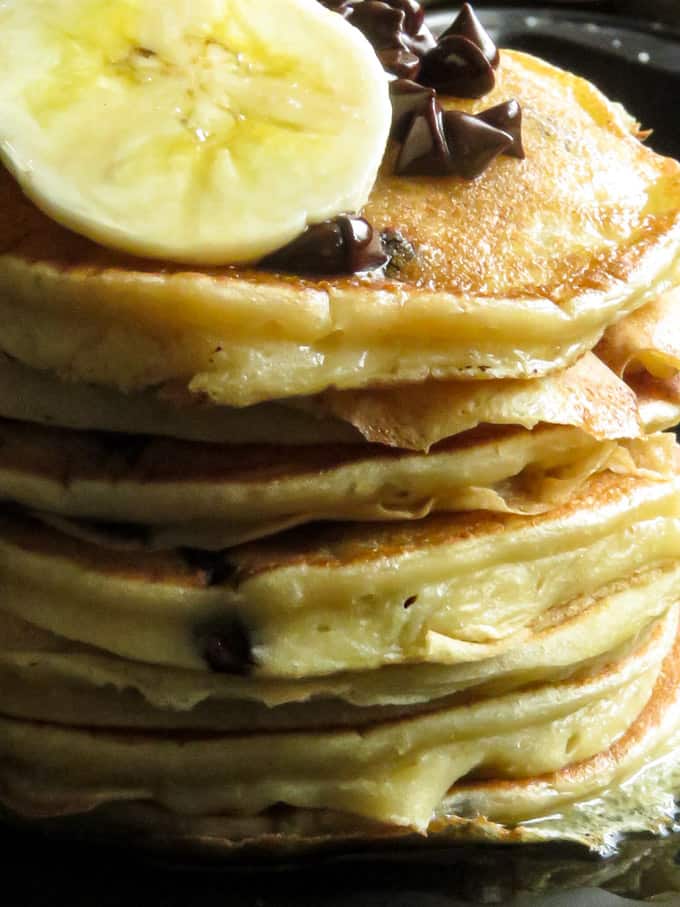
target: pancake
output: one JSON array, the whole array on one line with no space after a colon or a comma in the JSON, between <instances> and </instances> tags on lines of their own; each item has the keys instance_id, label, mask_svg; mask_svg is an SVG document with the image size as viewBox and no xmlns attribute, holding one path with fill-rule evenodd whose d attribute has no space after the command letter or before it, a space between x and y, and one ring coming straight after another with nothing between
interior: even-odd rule
<instances>
[{"instance_id":1,"label":"pancake","mask_svg":"<svg viewBox=\"0 0 680 907\"><path fill-rule=\"evenodd\" d=\"M522 426L530 430L540 423L568 425L599 439L619 439L671 427L676 406L666 401L675 374L668 351L677 344L676 310L672 305L678 294L674 291L650 303L609 330L597 350L605 362L588 353L567 369L542 379L493 381L429 381L421 385L405 385L392 390L330 391L312 398L297 398L240 409L199 403L179 387L129 395L87 384L70 384L56 379L48 372L32 369L0 354L0 417L77 429L164 436L223 444L271 444L292 446L359 443L363 441L423 451L442 440L486 424ZM664 361L664 377L647 371L644 362ZM650 381L661 386L653 392L649 390Z\"/></svg>"},{"instance_id":2,"label":"pancake","mask_svg":"<svg viewBox=\"0 0 680 907\"><path fill-rule=\"evenodd\" d=\"M500 696L482 698L396 722L378 723L363 731L337 730L238 735L178 735L79 729L0 717L0 759L5 768L0 783L0 798L24 815L49 816L85 811L110 801L149 801L180 815L194 816L224 814L255 816L278 803L303 809L334 810L422 833L477 815L472 798L487 794L486 820L501 819L511 790L519 792L514 814L536 817L557 804L598 791L616 771L642 759L678 719L677 610L674 606L629 653L591 674Z\"/></svg>"},{"instance_id":3,"label":"pancake","mask_svg":"<svg viewBox=\"0 0 680 907\"><path fill-rule=\"evenodd\" d=\"M680 166L642 146L632 118L583 80L526 55L504 51L494 90L480 101L456 101L458 109L475 112L516 96L524 111L526 161L498 158L482 177L469 183L456 178L398 177L392 174L392 148L363 215L379 230L398 230L415 249L414 258L393 277L371 276L316 280L231 268L198 273L114 254L57 226L24 199L7 173L0 180L0 203L5 214L0 232L0 350L33 367L52 371L64 378L134 391L178 381L192 392L222 404L244 406L267 400L318 393L329 387L350 388L448 378L527 379L565 368L597 343L606 327L678 283L677 262L680 245Z\"/></svg>"},{"instance_id":4,"label":"pancake","mask_svg":"<svg viewBox=\"0 0 680 907\"><path fill-rule=\"evenodd\" d=\"M596 437L630 437L631 404L635 397L636 416L646 432L670 428L680 420L676 407L655 405L671 398L680 366L680 290L676 288L661 295L608 329L594 353L584 356L572 366L546 378L530 381L459 382L428 381L420 385L357 391L329 391L310 400L298 401L298 406L321 417L343 420L353 425L367 441L423 450L442 439L480 423L519 424L531 429L538 421L578 426ZM626 389L615 380L626 381Z\"/></svg>"},{"instance_id":5,"label":"pancake","mask_svg":"<svg viewBox=\"0 0 680 907\"><path fill-rule=\"evenodd\" d=\"M426 450L439 441L482 424L519 425L530 429L541 422L579 427L597 439L638 437L642 432L636 398L628 386L592 354L588 353L569 368L539 380L518 381L448 382L427 381L422 384L386 389L351 391L329 391L316 399L299 401L298 405L321 416L348 422L369 442L409 449Z\"/></svg>"},{"instance_id":6,"label":"pancake","mask_svg":"<svg viewBox=\"0 0 680 907\"><path fill-rule=\"evenodd\" d=\"M589 353L573 366L557 375L531 381L438 382L402 387L396 390L324 395L314 398L299 398L240 409L192 403L185 393L175 391L171 400L153 393L126 395L85 384L66 384L47 373L29 368L0 355L0 417L78 429L165 436L225 444L255 444L300 445L373 442L423 451L436 442L484 424L520 425L531 429L541 422L577 427L600 440L639 437L643 432L635 395L625 383ZM415 418L410 429L403 415L404 410Z\"/></svg>"},{"instance_id":7,"label":"pancake","mask_svg":"<svg viewBox=\"0 0 680 907\"><path fill-rule=\"evenodd\" d=\"M115 550L73 539L22 516L5 515L0 523L0 609L59 634L137 661L201 669L212 652L225 671L275 677L299 677L375 668L385 664L430 662L450 665L496 655L526 639L529 625L555 606L596 594L601 587L676 558L680 543L680 486L677 481L603 474L593 477L571 501L547 513L531 517L480 512L435 515L410 523L313 525L214 554L199 551L153 552Z\"/></svg>"},{"instance_id":8,"label":"pancake","mask_svg":"<svg viewBox=\"0 0 680 907\"><path fill-rule=\"evenodd\" d=\"M646 373L639 373L629 379L635 390L639 403L640 416L649 431L662 431L677 426L680 422L680 374L664 379L654 379Z\"/></svg>"},{"instance_id":9,"label":"pancake","mask_svg":"<svg viewBox=\"0 0 680 907\"><path fill-rule=\"evenodd\" d=\"M680 372L680 286L657 298L607 330L597 348L597 355L618 376L627 379L644 372L655 378L661 379L668 378Z\"/></svg>"},{"instance_id":10,"label":"pancake","mask_svg":"<svg viewBox=\"0 0 680 907\"><path fill-rule=\"evenodd\" d=\"M57 635L0 611L0 713L11 717L90 728L157 729L228 732L365 726L372 723L435 710L472 696L504 695L529 685L546 684L597 672L602 666L633 651L652 625L676 603L680 565L646 571L599 591L596 597L553 610L546 620L538 620L518 646L494 657L453 665L418 665L385 667L377 670L285 681L224 675L204 670L177 669L131 661Z\"/></svg>"},{"instance_id":11,"label":"pancake","mask_svg":"<svg viewBox=\"0 0 680 907\"><path fill-rule=\"evenodd\" d=\"M680 290L676 289L663 295L608 330L597 348L598 355L616 374L625 379L636 395L641 419L648 431L658 431L673 427L680 423Z\"/></svg>"},{"instance_id":12,"label":"pancake","mask_svg":"<svg viewBox=\"0 0 680 907\"><path fill-rule=\"evenodd\" d=\"M40 424L55 425L76 429L174 437L182 439L224 444L273 443L296 445L324 443L362 443L361 435L349 425L330 419L321 421L313 416L287 406L274 403L256 405L243 410L217 406L178 404L153 392L125 395L119 392L83 383L73 384L58 380L48 372L29 368L0 353L0 416Z\"/></svg>"},{"instance_id":13,"label":"pancake","mask_svg":"<svg viewBox=\"0 0 680 907\"><path fill-rule=\"evenodd\" d=\"M481 510L522 513L541 513L568 499L592 474L606 470L624 474L669 477L673 472L676 450L673 436L661 434L629 442L597 442L582 431L541 425L531 432L514 428L480 430L445 441L427 455L367 445L314 445L302 447L267 445L226 446L114 435L84 433L0 420L0 498L34 511L34 515L63 532L110 547L158 549L182 546L217 550L309 522L321 520L392 521L422 518L431 512Z\"/></svg>"}]
</instances>

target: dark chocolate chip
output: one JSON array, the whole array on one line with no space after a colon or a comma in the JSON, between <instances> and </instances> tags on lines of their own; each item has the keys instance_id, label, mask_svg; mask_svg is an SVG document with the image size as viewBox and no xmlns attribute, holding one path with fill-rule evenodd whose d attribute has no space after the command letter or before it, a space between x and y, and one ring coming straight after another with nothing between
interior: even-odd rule
<instances>
[{"instance_id":1,"label":"dark chocolate chip","mask_svg":"<svg viewBox=\"0 0 680 907\"><path fill-rule=\"evenodd\" d=\"M414 0L363 0L358 3L347 3L334 7L339 12L364 34L376 51L401 50L412 54L419 58L435 47L437 42L424 21L424 11L421 5Z\"/></svg>"},{"instance_id":2,"label":"dark chocolate chip","mask_svg":"<svg viewBox=\"0 0 680 907\"><path fill-rule=\"evenodd\" d=\"M342 272L345 259L343 234L339 223L334 219L307 228L300 236L284 247L263 260L262 265L270 269L312 274L336 274Z\"/></svg>"},{"instance_id":3,"label":"dark chocolate chip","mask_svg":"<svg viewBox=\"0 0 680 907\"><path fill-rule=\"evenodd\" d=\"M390 91L392 107L392 119L391 136L401 141L407 132L415 115L423 113L429 102L435 95L434 89L420 85L413 81L406 79L398 79L390 83Z\"/></svg>"},{"instance_id":4,"label":"dark chocolate chip","mask_svg":"<svg viewBox=\"0 0 680 907\"><path fill-rule=\"evenodd\" d=\"M424 25L425 15L424 7L416 0L382 0L389 5L404 12L405 20L404 29L410 35L416 35Z\"/></svg>"},{"instance_id":5,"label":"dark chocolate chip","mask_svg":"<svg viewBox=\"0 0 680 907\"><path fill-rule=\"evenodd\" d=\"M378 56L383 67L387 72L398 77L398 79L415 79L420 69L420 61L419 57L409 51L400 48L379 51Z\"/></svg>"},{"instance_id":6,"label":"dark chocolate chip","mask_svg":"<svg viewBox=\"0 0 680 907\"><path fill-rule=\"evenodd\" d=\"M346 266L347 273L359 273L380 268L387 264L388 257L383 247L381 237L364 218L344 216L337 219L340 224L345 244Z\"/></svg>"},{"instance_id":7,"label":"dark chocolate chip","mask_svg":"<svg viewBox=\"0 0 680 907\"><path fill-rule=\"evenodd\" d=\"M476 114L477 118L492 126L509 134L512 138L512 144L502 152L505 154L524 160L525 156L522 139L522 112L519 104L516 100L512 99Z\"/></svg>"},{"instance_id":8,"label":"dark chocolate chip","mask_svg":"<svg viewBox=\"0 0 680 907\"><path fill-rule=\"evenodd\" d=\"M423 112L413 117L399 154L395 169L399 175L443 175L450 172L450 156L443 130L441 109L435 98L431 96L428 100Z\"/></svg>"},{"instance_id":9,"label":"dark chocolate chip","mask_svg":"<svg viewBox=\"0 0 680 907\"><path fill-rule=\"evenodd\" d=\"M200 631L197 636L202 656L210 668L217 673L237 675L248 675L255 666L250 635L246 626L238 617L233 617L228 620L220 621L211 629Z\"/></svg>"},{"instance_id":10,"label":"dark chocolate chip","mask_svg":"<svg viewBox=\"0 0 680 907\"><path fill-rule=\"evenodd\" d=\"M442 116L443 129L450 155L452 172L466 179L474 179L482 173L496 156L509 147L513 141L511 135L486 123L474 116L458 111L447 111Z\"/></svg>"},{"instance_id":11,"label":"dark chocolate chip","mask_svg":"<svg viewBox=\"0 0 680 907\"><path fill-rule=\"evenodd\" d=\"M428 27L424 24L413 34L406 33L402 40L403 42L410 51L420 57L432 50L437 45L437 41Z\"/></svg>"},{"instance_id":12,"label":"dark chocolate chip","mask_svg":"<svg viewBox=\"0 0 680 907\"><path fill-rule=\"evenodd\" d=\"M487 60L493 67L497 67L500 61L500 54L492 39L477 17L470 3L465 3L449 28L441 34L440 41L451 36L459 36L467 39L480 49Z\"/></svg>"},{"instance_id":13,"label":"dark chocolate chip","mask_svg":"<svg viewBox=\"0 0 680 907\"><path fill-rule=\"evenodd\" d=\"M453 35L444 39L423 58L419 78L422 83L449 95L468 98L476 98L481 97L491 91L495 84L495 77L492 67L480 49L467 38Z\"/></svg>"},{"instance_id":14,"label":"dark chocolate chip","mask_svg":"<svg viewBox=\"0 0 680 907\"><path fill-rule=\"evenodd\" d=\"M262 265L271 269L313 275L335 275L356 273L377 269L386 264L389 259L382 248L380 237L362 217L342 216L307 228L301 236L280 250L263 260Z\"/></svg>"},{"instance_id":15,"label":"dark chocolate chip","mask_svg":"<svg viewBox=\"0 0 680 907\"><path fill-rule=\"evenodd\" d=\"M406 18L405 13L400 9L395 8L380 0L364 0L353 6L347 20L360 30L372 45L376 51L399 48L408 49L403 42Z\"/></svg>"},{"instance_id":16,"label":"dark chocolate chip","mask_svg":"<svg viewBox=\"0 0 680 907\"><path fill-rule=\"evenodd\" d=\"M199 570L205 574L205 582L207 586L221 585L235 579L238 572L238 566L226 556L226 552L222 551L214 552L191 548L182 548L179 552L187 565L193 569Z\"/></svg>"}]
</instances>

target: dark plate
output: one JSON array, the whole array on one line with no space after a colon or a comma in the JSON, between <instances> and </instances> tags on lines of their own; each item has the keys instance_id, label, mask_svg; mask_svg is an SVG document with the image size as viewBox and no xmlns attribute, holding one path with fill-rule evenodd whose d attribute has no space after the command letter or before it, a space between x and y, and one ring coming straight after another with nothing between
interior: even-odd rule
<instances>
[{"instance_id":1,"label":"dark plate","mask_svg":"<svg viewBox=\"0 0 680 907\"><path fill-rule=\"evenodd\" d=\"M411 855L390 853L329 858L278 868L252 866L224 871L154 862L134 851L77 841L60 841L8 828L0 833L1 907L210 907L214 905L240 907L421 907L460 907L463 903L500 904L522 892L516 907L615 907L637 902L619 898L650 898L680 906L680 857L680 834L664 838L632 837L622 843L618 855L603 861L573 846L459 847ZM619 100L653 133L649 143L660 152L680 157L680 34L672 25L608 15L564 4L560 7L482 7L478 11L499 44L532 52L590 79L612 98ZM641 14L653 8L680 26L680 0L661 0L655 4L638 4ZM452 13L432 12L433 26L444 26L452 19Z\"/></svg>"}]
</instances>

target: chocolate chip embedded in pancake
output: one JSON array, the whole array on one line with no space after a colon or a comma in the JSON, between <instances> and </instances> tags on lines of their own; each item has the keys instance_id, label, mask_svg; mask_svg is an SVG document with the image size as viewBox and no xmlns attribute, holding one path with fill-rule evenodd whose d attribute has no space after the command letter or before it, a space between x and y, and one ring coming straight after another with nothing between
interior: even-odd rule
<instances>
[{"instance_id":1,"label":"chocolate chip embedded in pancake","mask_svg":"<svg viewBox=\"0 0 680 907\"><path fill-rule=\"evenodd\" d=\"M0 525L0 566L4 585L0 608L58 634L139 661L205 670L204 650L195 640L205 627L239 619L249 637L255 676L293 678L372 669L391 664L452 664L492 657L522 643L542 616L578 600L590 601L599 589L675 559L680 543L680 489L673 480L606 473L592 477L568 503L534 517L482 512L433 515L411 523L313 524L229 550L227 578L215 584L215 570L222 570L222 554L189 561L178 552L120 551L72 538L33 521L7 516Z\"/></svg>"}]
</instances>

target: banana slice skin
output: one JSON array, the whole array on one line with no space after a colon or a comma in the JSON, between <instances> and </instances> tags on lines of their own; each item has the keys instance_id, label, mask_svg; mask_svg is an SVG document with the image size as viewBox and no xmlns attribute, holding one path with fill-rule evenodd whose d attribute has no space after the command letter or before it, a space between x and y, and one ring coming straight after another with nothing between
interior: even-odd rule
<instances>
[{"instance_id":1,"label":"banana slice skin","mask_svg":"<svg viewBox=\"0 0 680 907\"><path fill-rule=\"evenodd\" d=\"M315 0L0 0L0 156L26 194L55 221L104 245L136 255L200 265L219 265L252 262L292 241L307 225L362 208L368 198L387 142L391 115L386 76L371 46L361 33Z\"/></svg>"}]
</instances>

